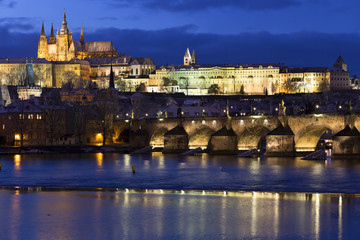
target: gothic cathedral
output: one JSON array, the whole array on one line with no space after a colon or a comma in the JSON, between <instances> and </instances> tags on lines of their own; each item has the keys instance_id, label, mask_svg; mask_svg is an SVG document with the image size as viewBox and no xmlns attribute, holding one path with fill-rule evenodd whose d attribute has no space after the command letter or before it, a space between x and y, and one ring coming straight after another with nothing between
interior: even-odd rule
<instances>
[{"instance_id":1,"label":"gothic cathedral","mask_svg":"<svg viewBox=\"0 0 360 240\"><path fill-rule=\"evenodd\" d=\"M80 41L73 41L72 32L68 30L67 26L66 15L64 11L62 26L60 33L57 30L56 39L54 34L53 25L51 28L51 33L48 42L45 32L43 22L38 47L38 58L42 58L51 61L69 61L73 59L98 58L101 57L117 57L118 54L111 41L97 42L85 42L84 39L83 26L81 26L81 30Z\"/></svg>"}]
</instances>

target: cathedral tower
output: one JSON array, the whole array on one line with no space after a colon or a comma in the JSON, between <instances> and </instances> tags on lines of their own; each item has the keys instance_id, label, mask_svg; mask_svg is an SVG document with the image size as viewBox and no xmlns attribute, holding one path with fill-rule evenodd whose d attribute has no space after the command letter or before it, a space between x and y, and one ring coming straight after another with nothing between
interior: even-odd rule
<instances>
[{"instance_id":1,"label":"cathedral tower","mask_svg":"<svg viewBox=\"0 0 360 240\"><path fill-rule=\"evenodd\" d=\"M49 39L49 44L55 44L56 42L53 28L53 24L52 23L51 29L51 33Z\"/></svg>"},{"instance_id":2,"label":"cathedral tower","mask_svg":"<svg viewBox=\"0 0 360 240\"><path fill-rule=\"evenodd\" d=\"M57 35L56 45L57 47L57 60L60 61L68 61L72 59L73 58L72 54L69 53L69 49L70 45L72 42L72 33L69 33L69 31L67 27L66 15L64 11L64 13L62 25L62 27L60 31L60 34Z\"/></svg>"},{"instance_id":3,"label":"cathedral tower","mask_svg":"<svg viewBox=\"0 0 360 240\"><path fill-rule=\"evenodd\" d=\"M184 65L185 65L187 66L191 64L191 57L190 53L189 48L187 48L184 56Z\"/></svg>"},{"instance_id":4,"label":"cathedral tower","mask_svg":"<svg viewBox=\"0 0 360 240\"><path fill-rule=\"evenodd\" d=\"M191 60L191 64L195 65L197 63L196 54L195 56L195 51L194 48L192 53Z\"/></svg>"},{"instance_id":5,"label":"cathedral tower","mask_svg":"<svg viewBox=\"0 0 360 240\"><path fill-rule=\"evenodd\" d=\"M83 25L81 25L81 32L80 37L80 41L83 46L84 43L84 38Z\"/></svg>"},{"instance_id":6,"label":"cathedral tower","mask_svg":"<svg viewBox=\"0 0 360 240\"><path fill-rule=\"evenodd\" d=\"M40 36L40 39L38 45L38 58L47 58L48 56L48 44L47 39L44 28L44 21L42 24L42 28Z\"/></svg>"}]
</instances>

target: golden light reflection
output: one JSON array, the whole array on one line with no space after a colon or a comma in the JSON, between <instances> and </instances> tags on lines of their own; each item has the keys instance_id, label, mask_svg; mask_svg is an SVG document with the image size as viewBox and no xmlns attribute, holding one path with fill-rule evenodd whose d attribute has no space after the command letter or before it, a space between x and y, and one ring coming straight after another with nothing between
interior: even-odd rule
<instances>
[{"instance_id":1,"label":"golden light reflection","mask_svg":"<svg viewBox=\"0 0 360 240\"><path fill-rule=\"evenodd\" d=\"M98 167L102 167L103 165L103 153L96 153L96 157L97 165Z\"/></svg>"},{"instance_id":2,"label":"golden light reflection","mask_svg":"<svg viewBox=\"0 0 360 240\"><path fill-rule=\"evenodd\" d=\"M159 158L159 169L164 169L165 167L165 163L164 165L165 161L164 162L165 159L163 155L160 155Z\"/></svg>"},{"instance_id":3,"label":"golden light reflection","mask_svg":"<svg viewBox=\"0 0 360 240\"><path fill-rule=\"evenodd\" d=\"M15 195L12 199L11 203L11 207L10 216L8 216L8 220L12 223L12 225L10 229L10 233L11 239L18 239L21 225L21 218L22 214L21 203L21 198L19 189L16 189L15 191Z\"/></svg>"},{"instance_id":4,"label":"golden light reflection","mask_svg":"<svg viewBox=\"0 0 360 240\"><path fill-rule=\"evenodd\" d=\"M316 239L319 239L320 227L320 196L317 192L315 195L316 199L315 197L315 235Z\"/></svg>"},{"instance_id":5,"label":"golden light reflection","mask_svg":"<svg viewBox=\"0 0 360 240\"><path fill-rule=\"evenodd\" d=\"M129 168L130 166L130 160L131 158L129 154L125 154L124 157L124 164L126 168Z\"/></svg>"},{"instance_id":6,"label":"golden light reflection","mask_svg":"<svg viewBox=\"0 0 360 240\"><path fill-rule=\"evenodd\" d=\"M342 215L343 215L342 210L342 196L339 196L339 201L338 210L339 214L338 221L338 229L339 227L338 234L338 239L342 239L343 230L342 227L343 218Z\"/></svg>"},{"instance_id":7,"label":"golden light reflection","mask_svg":"<svg viewBox=\"0 0 360 240\"><path fill-rule=\"evenodd\" d=\"M278 238L279 232L279 194L277 193L275 194L274 211L274 232L275 238Z\"/></svg>"},{"instance_id":8,"label":"golden light reflection","mask_svg":"<svg viewBox=\"0 0 360 240\"><path fill-rule=\"evenodd\" d=\"M20 170L21 166L21 156L20 154L16 154L15 156L14 154L14 164L15 170Z\"/></svg>"},{"instance_id":9,"label":"golden light reflection","mask_svg":"<svg viewBox=\"0 0 360 240\"><path fill-rule=\"evenodd\" d=\"M251 204L251 236L256 236L257 232L257 221L258 223L257 214L257 197L258 197L256 192L253 192L253 194Z\"/></svg>"}]
</instances>

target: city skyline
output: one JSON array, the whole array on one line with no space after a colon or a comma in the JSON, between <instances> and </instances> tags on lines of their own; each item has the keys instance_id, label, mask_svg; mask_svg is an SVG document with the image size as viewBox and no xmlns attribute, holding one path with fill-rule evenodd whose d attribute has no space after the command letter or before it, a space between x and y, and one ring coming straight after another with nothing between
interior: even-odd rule
<instances>
[{"instance_id":1,"label":"city skyline","mask_svg":"<svg viewBox=\"0 0 360 240\"><path fill-rule=\"evenodd\" d=\"M265 1L226 1L221 3L197 1L191 4L187 1L169 3L158 0L148 1L93 1L84 8L84 0L71 3L64 1L61 5L38 0L29 2L1 0L0 36L0 57L36 57L36 50L42 23L44 21L46 35L50 34L51 23L53 23L55 31L60 29L63 12L65 6L68 19L69 29L73 31L74 39L80 39L80 25L84 25L85 40L89 41L100 40L112 40L120 53L136 57L143 56L151 57L157 65L170 64L181 64L186 47L196 49L199 64L214 63L284 63L289 66L330 66L340 54L348 64L351 75L360 73L360 63L357 57L360 52L357 46L360 41L359 28L356 24L358 18L354 11L359 4L355 1L346 1L346 4L333 1L307 1L303 2L287 0L275 1L270 5ZM304 15L304 9L308 9Z\"/></svg>"}]
</instances>

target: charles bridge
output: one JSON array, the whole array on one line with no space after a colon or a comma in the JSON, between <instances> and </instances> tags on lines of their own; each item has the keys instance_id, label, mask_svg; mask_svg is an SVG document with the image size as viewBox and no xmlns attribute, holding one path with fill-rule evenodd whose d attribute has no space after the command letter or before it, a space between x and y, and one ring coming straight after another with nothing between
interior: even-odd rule
<instances>
[{"instance_id":1,"label":"charles bridge","mask_svg":"<svg viewBox=\"0 0 360 240\"><path fill-rule=\"evenodd\" d=\"M182 150L198 148L209 149L211 144L213 149L228 151L231 146L235 144L235 151L242 150L258 149L262 147L261 144L266 143L266 152L310 152L315 150L321 136L326 132L332 135L344 131L348 125L357 132L355 127L360 128L360 115L340 114L306 114L304 115L282 116L268 116L260 115L226 118L228 117L208 117L186 118L157 118L124 120L120 125L123 131L130 130L130 145L137 147L143 147L148 146ZM334 143L337 147L334 153L345 154L357 154L358 149L357 144L360 137L353 133L347 134L339 134L343 137L340 143ZM221 145L217 149L215 145Z\"/></svg>"}]
</instances>

